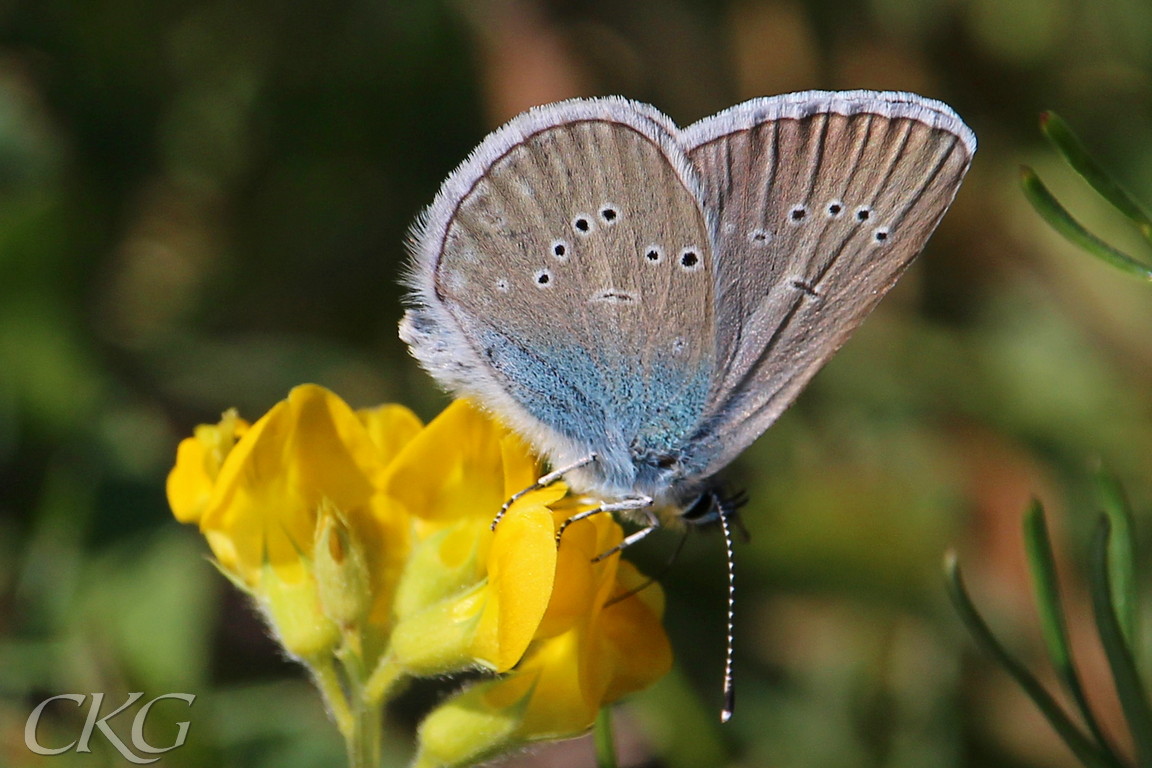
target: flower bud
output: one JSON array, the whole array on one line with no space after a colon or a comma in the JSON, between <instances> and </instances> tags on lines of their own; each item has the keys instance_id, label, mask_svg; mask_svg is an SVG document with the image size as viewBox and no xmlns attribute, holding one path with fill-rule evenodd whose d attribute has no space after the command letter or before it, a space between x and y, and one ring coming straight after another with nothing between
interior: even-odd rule
<instances>
[{"instance_id":1,"label":"flower bud","mask_svg":"<svg viewBox=\"0 0 1152 768\"><path fill-rule=\"evenodd\" d=\"M306 577L298 581L290 581L283 578L271 564L265 564L256 596L268 622L280 643L289 654L300 659L308 659L332 651L340 641L340 632L338 627L322 610L314 576L309 568L305 570Z\"/></svg>"},{"instance_id":2,"label":"flower bud","mask_svg":"<svg viewBox=\"0 0 1152 768\"><path fill-rule=\"evenodd\" d=\"M342 628L352 628L359 625L371 606L372 600L369 569L363 547L344 514L327 497L321 501L317 518L313 557L320 604L326 616Z\"/></svg>"}]
</instances>

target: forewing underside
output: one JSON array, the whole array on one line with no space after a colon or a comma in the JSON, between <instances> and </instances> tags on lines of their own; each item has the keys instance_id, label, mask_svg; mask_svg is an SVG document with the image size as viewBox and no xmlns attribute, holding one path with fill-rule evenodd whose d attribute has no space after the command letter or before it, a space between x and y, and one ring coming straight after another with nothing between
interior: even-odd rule
<instances>
[{"instance_id":1,"label":"forewing underside","mask_svg":"<svg viewBox=\"0 0 1152 768\"><path fill-rule=\"evenodd\" d=\"M659 452L680 443L699 421L715 365L710 237L687 161L668 156L675 151L671 138L665 147L630 126L608 120L581 120L538 130L497 158L462 197L445 229L435 272L435 292L476 353L520 407L579 446L606 444L608 451L639 447Z\"/></svg>"},{"instance_id":2,"label":"forewing underside","mask_svg":"<svg viewBox=\"0 0 1152 768\"><path fill-rule=\"evenodd\" d=\"M950 203L969 165L973 145L966 128L953 115L930 112L922 116L818 111L804 116L773 119L711 137L689 150L689 157L700 172L706 203L718 216L717 256L718 364L705 419L696 438L705 477L728 463L778 417L822 364L841 346L922 248Z\"/></svg>"}]
</instances>

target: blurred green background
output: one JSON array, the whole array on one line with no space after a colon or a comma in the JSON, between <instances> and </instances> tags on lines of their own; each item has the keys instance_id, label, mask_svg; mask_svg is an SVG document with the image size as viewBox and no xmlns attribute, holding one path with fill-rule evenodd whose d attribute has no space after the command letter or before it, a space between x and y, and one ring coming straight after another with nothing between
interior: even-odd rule
<instances>
[{"instance_id":1,"label":"blurred green background","mask_svg":"<svg viewBox=\"0 0 1152 768\"><path fill-rule=\"evenodd\" d=\"M737 717L719 727L725 574L719 538L696 535L665 580L677 669L664 683L619 708L618 735L626 766L932 767L1069 766L1072 759L1006 675L978 656L946 602L939 559L956 546L977 599L1008 643L1035 662L1040 639L1020 548L1019 517L1033 494L1054 514L1091 699L1117 714L1078 586L1098 463L1116 472L1143 513L1152 499L1152 290L1067 246L1029 208L1017 188L1017 165L1030 163L1084 222L1122 246L1133 246L1114 215L1064 168L1036 131L1037 113L1055 108L1137 197L1152 201L1152 5L1145 0L391 0L278 3L255 0L0 2L0 766L120 766L128 763L98 737L88 753L39 758L24 747L24 721L37 702L59 693L194 692L195 706L162 708L155 743L170 743L174 720L192 721L187 746L165 755L159 766L340 766L343 748L299 668L281 659L251 611L207 561L200 536L171 519L162 488L178 440L233 405L254 419L301 381L324 383L357 407L399 400L429 419L447 402L407 355L396 335L406 229L450 170L495 126L528 106L573 96L618 93L652 103L683 125L748 97L815 88L907 89L950 102L977 132L981 146L965 186L922 258L796 404L729 472L752 496L743 516L752 540L738 548ZM389 764L404 764L414 724L438 691L418 688L390 711ZM585 739L516 758L508 765L591 766L593 750ZM84 723L61 708L40 726L44 744L67 744ZM657 570L675 541L671 534L629 552L646 570Z\"/></svg>"}]
</instances>

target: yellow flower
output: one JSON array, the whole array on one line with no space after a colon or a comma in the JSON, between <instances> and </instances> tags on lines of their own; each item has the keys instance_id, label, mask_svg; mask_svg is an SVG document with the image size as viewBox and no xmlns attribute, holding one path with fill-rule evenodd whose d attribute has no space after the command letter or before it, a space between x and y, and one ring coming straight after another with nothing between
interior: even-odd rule
<instances>
[{"instance_id":1,"label":"yellow flower","mask_svg":"<svg viewBox=\"0 0 1152 768\"><path fill-rule=\"evenodd\" d=\"M313 655L331 645L331 620L321 609L313 556L315 536L326 529L322 509L338 514L365 558L371 595L366 600L377 635L385 634L398 574L409 549L409 523L379 488L388 460L421 429L419 421L408 410L395 406L357 416L342 400L323 388L307 384L296 388L250 428L230 431L240 437L215 466L204 459L222 453L218 446L235 417L227 415L218 427L203 427L181 444L168 486L170 503L178 519L199 523L221 569L255 596L278 632L295 628L280 637L288 651L299 656ZM372 434L388 434L386 443Z\"/></svg>"},{"instance_id":2,"label":"yellow flower","mask_svg":"<svg viewBox=\"0 0 1152 768\"><path fill-rule=\"evenodd\" d=\"M212 488L225 459L237 440L249 429L249 424L240 418L233 409L223 415L219 425L199 425L194 431L194 436L183 440L178 447L177 461L167 480L167 494L175 517L182 522L189 523L198 522L209 502Z\"/></svg>"},{"instance_id":3,"label":"yellow flower","mask_svg":"<svg viewBox=\"0 0 1152 768\"><path fill-rule=\"evenodd\" d=\"M326 389L304 384L249 427L232 412L181 443L168 484L169 502L178 520L199 524L223 572L255 598L285 648L309 665L350 745L368 718L351 714L379 707L398 679L480 668L501 675L472 685L432 713L421 729L420 765L457 765L535 740L571 735L589 728L602 705L651 683L667 670L671 656L660 622L663 598L657 585L615 601L643 579L616 555L593 564L593 558L621 541L621 529L608 514L569 526L558 550L555 532L574 509L562 482L524 495L513 504L495 531L489 526L503 502L539 477L542 469L521 440L465 401L457 401L425 427L404 407L392 405L356 412ZM341 676L332 673L336 660L345 668Z\"/></svg>"},{"instance_id":4,"label":"yellow flower","mask_svg":"<svg viewBox=\"0 0 1152 768\"><path fill-rule=\"evenodd\" d=\"M657 584L644 585L644 578L629 564L614 556L594 564L591 559L621 542L621 527L605 514L567 528L559 552L556 580L564 588L555 590L540 629L518 667L508 676L472 685L434 710L419 727L420 750L414 765L418 768L470 765L535 741L570 737L590 729L602 705L652 684L668 671L673 656L662 627L663 595ZM557 526L567 515L557 513Z\"/></svg>"},{"instance_id":5,"label":"yellow flower","mask_svg":"<svg viewBox=\"0 0 1152 768\"><path fill-rule=\"evenodd\" d=\"M552 514L548 506L566 493L562 484L520 498L493 534L489 527L494 515L508 497L532 483L540 470L522 442L463 400L451 405L402 451L390 468L385 484L387 494L402 504L416 522L417 540L399 586L392 646L394 661L420 675L439 674L476 666L504 672L520 659L542 618L552 590L557 561Z\"/></svg>"}]
</instances>

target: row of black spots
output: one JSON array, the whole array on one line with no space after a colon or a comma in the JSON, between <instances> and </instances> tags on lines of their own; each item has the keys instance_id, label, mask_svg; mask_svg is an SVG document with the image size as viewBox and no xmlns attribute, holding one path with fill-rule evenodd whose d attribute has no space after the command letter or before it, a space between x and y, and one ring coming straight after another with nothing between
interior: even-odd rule
<instances>
[{"instance_id":1,"label":"row of black spots","mask_svg":"<svg viewBox=\"0 0 1152 768\"><path fill-rule=\"evenodd\" d=\"M607 202L601 205L597 216L582 212L575 215L571 222L571 227L578 235L585 236L592 234L596 229L597 221L606 226L612 226L621 218L621 212L619 206L613 203Z\"/></svg>"},{"instance_id":2,"label":"row of black spots","mask_svg":"<svg viewBox=\"0 0 1152 768\"><path fill-rule=\"evenodd\" d=\"M841 200L829 200L823 209L825 216L830 219L837 219L845 213L847 207ZM808 218L810 212L808 206L801 204L793 206L789 211L788 219L791 224L798 225ZM856 221L863 223L872 219L873 215L873 209L867 205L856 207L853 214ZM889 232L888 227L879 227L873 233L874 242L880 243L888 240ZM764 230L755 230L750 236L751 240L764 239L756 237Z\"/></svg>"},{"instance_id":3,"label":"row of black spots","mask_svg":"<svg viewBox=\"0 0 1152 768\"><path fill-rule=\"evenodd\" d=\"M571 220L571 228L578 236L588 236L596 230L596 220L592 215L585 213L579 213ZM605 203L599 208L599 221L608 227L615 224L621 216L619 206L611 203ZM549 252L553 257L566 262L572 251L571 243L563 239L556 239L549 245Z\"/></svg>"},{"instance_id":4,"label":"row of black spots","mask_svg":"<svg viewBox=\"0 0 1152 768\"><path fill-rule=\"evenodd\" d=\"M555 286L556 278L553 272L547 268L543 268L536 271L532 276L533 284L539 289L547 289ZM510 281L505 277L498 277L494 282L494 286L496 290L502 293L507 293L511 291L512 285Z\"/></svg>"},{"instance_id":5,"label":"row of black spots","mask_svg":"<svg viewBox=\"0 0 1152 768\"><path fill-rule=\"evenodd\" d=\"M823 209L826 217L832 219L839 218L845 211L846 205L840 200L830 200ZM798 223L806 219L810 213L808 205L796 204L789 211L788 217L791 222ZM864 205L855 209L855 218L861 222L869 220L873 214L870 206Z\"/></svg>"},{"instance_id":6,"label":"row of black spots","mask_svg":"<svg viewBox=\"0 0 1152 768\"><path fill-rule=\"evenodd\" d=\"M690 246L681 250L677 258L678 265L686 271L693 272L699 270L703 265L703 260L698 248ZM644 258L647 263L655 265L663 262L665 257L664 249L659 245L653 244L644 249Z\"/></svg>"}]
</instances>

